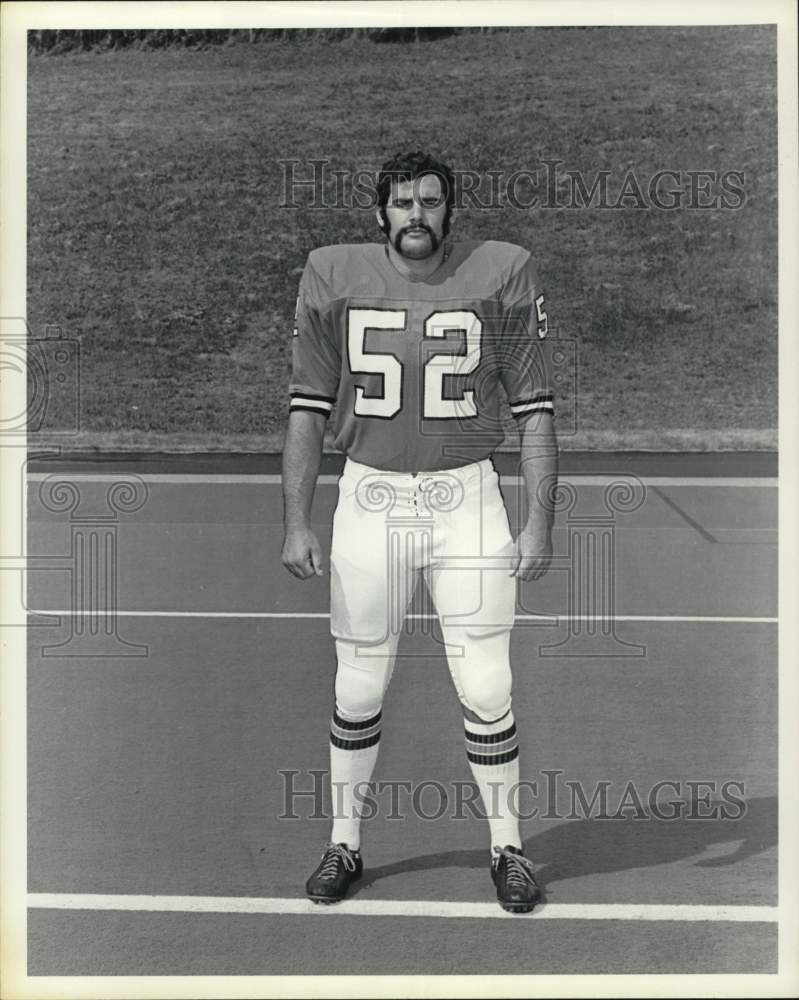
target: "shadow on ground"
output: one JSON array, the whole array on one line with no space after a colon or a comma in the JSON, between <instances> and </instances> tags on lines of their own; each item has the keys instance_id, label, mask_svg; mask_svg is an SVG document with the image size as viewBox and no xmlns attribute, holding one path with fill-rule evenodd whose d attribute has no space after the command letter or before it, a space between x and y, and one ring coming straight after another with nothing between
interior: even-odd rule
<instances>
[{"instance_id":1,"label":"shadow on ground","mask_svg":"<svg viewBox=\"0 0 799 1000\"><path fill-rule=\"evenodd\" d=\"M778 820L777 797L765 797L748 800L745 815L736 820L678 818L673 820L645 819L601 819L593 818L558 823L530 838L524 843L525 853L536 863L537 879L543 889L560 881L575 877L657 866L702 855L708 848L733 844L735 850L693 862L698 867L719 867L732 865L768 849L777 843ZM366 868L362 881L350 890L351 897L383 878L409 872L448 868L485 869L487 851L480 849L422 855L374 868Z\"/></svg>"}]
</instances>

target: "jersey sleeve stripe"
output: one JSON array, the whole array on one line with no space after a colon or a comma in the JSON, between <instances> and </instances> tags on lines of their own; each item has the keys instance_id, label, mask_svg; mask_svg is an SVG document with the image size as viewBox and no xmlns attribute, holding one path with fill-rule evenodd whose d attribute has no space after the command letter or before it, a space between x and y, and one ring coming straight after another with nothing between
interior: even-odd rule
<instances>
[{"instance_id":1,"label":"jersey sleeve stripe","mask_svg":"<svg viewBox=\"0 0 799 1000\"><path fill-rule=\"evenodd\" d=\"M290 407L290 413L305 411L320 414L326 417L330 416L330 410L321 408L317 406L307 405L303 405L292 403Z\"/></svg>"},{"instance_id":2,"label":"jersey sleeve stripe","mask_svg":"<svg viewBox=\"0 0 799 1000\"><path fill-rule=\"evenodd\" d=\"M521 400L510 403L510 410L514 417L524 415L535 412L549 412L554 413L553 393L539 393L528 399Z\"/></svg>"},{"instance_id":3,"label":"jersey sleeve stripe","mask_svg":"<svg viewBox=\"0 0 799 1000\"><path fill-rule=\"evenodd\" d=\"M289 393L289 394L292 399L297 398L301 398L305 400L322 401L332 404L335 402L335 397L316 393L312 393L294 390Z\"/></svg>"},{"instance_id":4,"label":"jersey sleeve stripe","mask_svg":"<svg viewBox=\"0 0 799 1000\"><path fill-rule=\"evenodd\" d=\"M327 397L318 397L301 394L292 394L290 401L290 410L295 411L302 410L320 413L327 415L331 413L334 401Z\"/></svg>"}]
</instances>

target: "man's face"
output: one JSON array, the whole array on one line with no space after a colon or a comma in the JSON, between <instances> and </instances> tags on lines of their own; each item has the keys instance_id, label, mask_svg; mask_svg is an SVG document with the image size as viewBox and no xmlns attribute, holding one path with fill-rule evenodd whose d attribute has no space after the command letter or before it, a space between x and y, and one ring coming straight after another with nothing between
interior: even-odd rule
<instances>
[{"instance_id":1,"label":"man's face","mask_svg":"<svg viewBox=\"0 0 799 1000\"><path fill-rule=\"evenodd\" d=\"M412 259L424 259L436 252L443 238L443 228L446 211L445 195L440 179L434 174L427 174L410 181L400 181L393 184L385 212L388 224L388 239L399 254Z\"/></svg>"}]
</instances>

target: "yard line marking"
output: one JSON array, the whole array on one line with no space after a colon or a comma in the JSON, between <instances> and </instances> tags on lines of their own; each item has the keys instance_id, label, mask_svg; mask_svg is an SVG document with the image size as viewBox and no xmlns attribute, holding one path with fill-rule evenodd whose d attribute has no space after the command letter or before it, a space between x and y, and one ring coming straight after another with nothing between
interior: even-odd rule
<instances>
[{"instance_id":1,"label":"yard line marking","mask_svg":"<svg viewBox=\"0 0 799 1000\"><path fill-rule=\"evenodd\" d=\"M89 617L193 618L221 619L329 619L330 612L248 612L226 611L181 611L105 610L27 609L27 614L47 616ZM556 623L576 622L587 623L600 622L612 620L617 622L730 623L778 624L778 617L734 616L657 616L615 615L610 617L581 615L553 614L517 614L514 621L536 621ZM434 620L439 617L434 614L410 614L405 618L416 620Z\"/></svg>"},{"instance_id":2,"label":"yard line marking","mask_svg":"<svg viewBox=\"0 0 799 1000\"><path fill-rule=\"evenodd\" d=\"M34 909L203 913L300 915L328 916L332 914L362 916L504 919L519 920L519 916L502 910L496 903L457 902L417 900L345 900L333 907L320 906L301 898L281 898L123 895L34 893L27 896L28 907ZM644 921L778 923L777 906L733 905L729 906L643 904L541 904L530 919Z\"/></svg>"},{"instance_id":3,"label":"yard line marking","mask_svg":"<svg viewBox=\"0 0 799 1000\"><path fill-rule=\"evenodd\" d=\"M133 468L117 473L74 473L56 471L49 473L29 473L26 478L31 484L51 479L64 479L73 482L114 482L127 476L136 477L146 483L159 484L279 485L282 480L279 474L180 474L138 473ZM560 482L575 482L582 485L606 486L626 478L637 478L647 486L701 486L774 488L778 486L778 477L636 477L630 473L621 472L616 475L572 474L560 476ZM500 475L501 483L511 486L523 485L523 477L516 475ZM318 485L336 485L340 476L325 474L317 478Z\"/></svg>"}]
</instances>

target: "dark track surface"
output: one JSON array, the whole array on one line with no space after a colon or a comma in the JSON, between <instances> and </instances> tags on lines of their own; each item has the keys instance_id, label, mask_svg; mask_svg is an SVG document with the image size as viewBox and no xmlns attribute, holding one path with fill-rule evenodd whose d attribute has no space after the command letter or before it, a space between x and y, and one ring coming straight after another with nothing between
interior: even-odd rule
<instances>
[{"instance_id":1,"label":"dark track surface","mask_svg":"<svg viewBox=\"0 0 799 1000\"><path fill-rule=\"evenodd\" d=\"M33 892L297 898L328 834L328 819L311 820L309 799L298 799L297 820L284 818L287 770L298 771L297 787L309 788L309 770L326 767L326 736L334 663L327 619L180 617L191 612L325 613L327 578L302 585L279 567L280 499L274 484L151 482L146 505L118 525L121 610L162 611L167 617L120 617L119 636L148 648L145 658L65 658L40 652L68 635L68 622L31 627L28 678L29 746L29 890ZM619 621L618 639L645 647L646 656L585 658L539 656L563 631L520 622L512 639L523 774L546 787L545 771L560 771L561 816L525 819L522 831L551 903L771 906L776 903L776 626L730 619L776 616L776 489L714 485L651 488L640 511L619 517L616 611L621 615L721 616L722 622ZM30 974L144 974L762 972L776 969L777 924L759 923L453 919L434 917L250 915L30 910ZM476 818L424 820L409 813L401 822L381 815L365 825L367 873L355 899L492 902L484 824ZM405 639L386 706L378 778L443 783L468 780L458 705L435 639L417 622ZM678 781L681 799L701 813L689 781L743 782L746 811L734 820L691 818L688 805L676 820L570 817L569 780L589 791L609 780L611 812L628 781L644 794L661 780ZM63 516L43 510L30 490L29 552L43 554L68 551L70 527ZM30 575L30 607L55 610L69 605L68 574L45 569ZM565 576L554 571L548 580L521 588L520 611L564 612ZM335 490L322 484L314 512L324 539ZM90 509L103 488L82 482L82 495ZM588 485L580 495L589 510L597 503L598 487ZM564 544L566 523L556 531L556 549Z\"/></svg>"}]
</instances>

